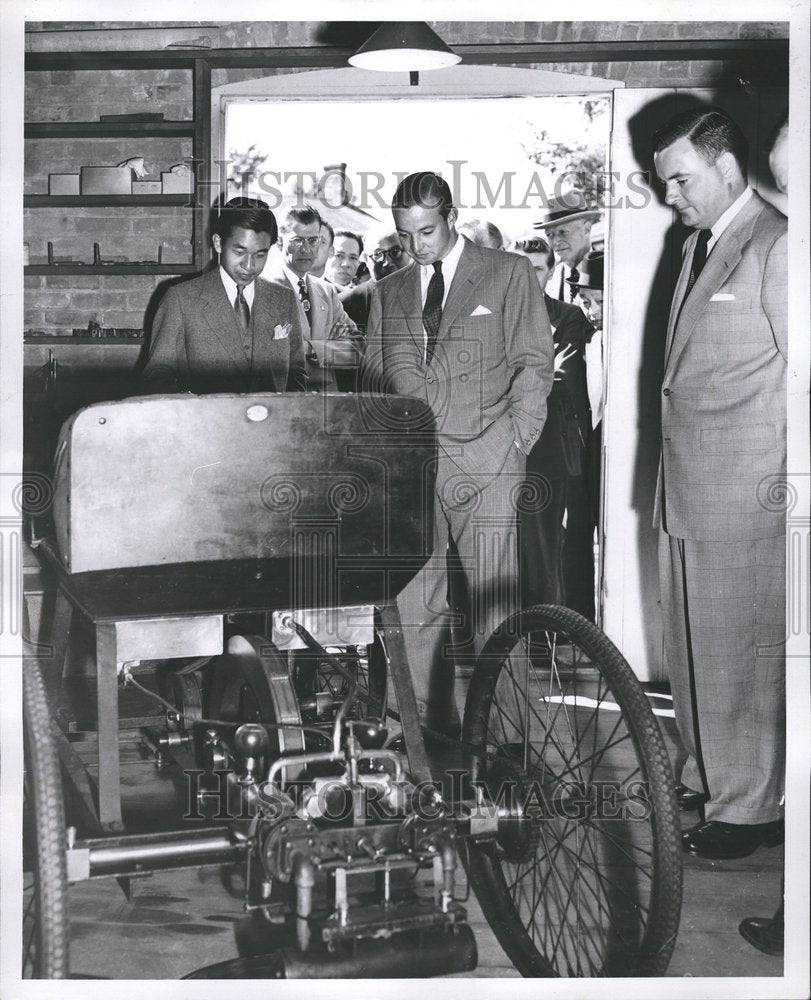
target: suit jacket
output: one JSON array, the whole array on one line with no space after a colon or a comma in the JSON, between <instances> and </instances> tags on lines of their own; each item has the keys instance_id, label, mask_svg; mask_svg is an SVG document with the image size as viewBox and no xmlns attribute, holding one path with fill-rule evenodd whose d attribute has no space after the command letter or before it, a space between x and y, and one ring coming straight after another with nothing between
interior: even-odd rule
<instances>
[{"instance_id":1,"label":"suit jacket","mask_svg":"<svg viewBox=\"0 0 811 1000\"><path fill-rule=\"evenodd\" d=\"M367 326L373 292L376 282L373 278L353 288L339 293L339 299L346 313L356 325L361 333L365 333Z\"/></svg>"},{"instance_id":2,"label":"suit jacket","mask_svg":"<svg viewBox=\"0 0 811 1000\"><path fill-rule=\"evenodd\" d=\"M299 311L294 295L287 288L257 278L251 316L251 350L246 350L241 327L227 296L219 272L217 268L197 278L171 287L161 302L154 320L150 348L142 377L152 391L235 392L303 390L307 388ZM290 334L282 339L274 337L274 327L290 324Z\"/></svg>"},{"instance_id":3,"label":"suit jacket","mask_svg":"<svg viewBox=\"0 0 811 1000\"><path fill-rule=\"evenodd\" d=\"M662 446L654 520L670 535L697 540L750 540L781 535L785 529L785 506L773 501L773 488L786 473L787 220L754 193L714 246L689 296L685 295L697 232L686 241L682 268L672 304L668 326L662 396Z\"/></svg>"},{"instance_id":4,"label":"suit jacket","mask_svg":"<svg viewBox=\"0 0 811 1000\"><path fill-rule=\"evenodd\" d=\"M435 416L439 451L466 473L495 473L502 467L515 443L525 456L538 439L546 416L546 400L552 384L554 355L551 331L542 295L528 259L517 255L483 248L466 241L443 308L434 356L427 366L424 361L424 337L419 266L414 262L376 282L370 312L365 363L369 378L383 390L426 400Z\"/></svg>"},{"instance_id":5,"label":"suit jacket","mask_svg":"<svg viewBox=\"0 0 811 1000\"><path fill-rule=\"evenodd\" d=\"M280 260L272 260L262 274L273 281L278 282L291 289L295 296L305 342L330 340L333 325L338 321L343 321L356 329L355 325L347 315L338 297L337 287L324 279L317 278L309 274L305 276L310 302L309 320L300 302L298 288L292 286ZM305 353L307 357L307 371L310 388L332 390L337 387L334 372L321 368L317 362L317 351L305 343Z\"/></svg>"}]
</instances>

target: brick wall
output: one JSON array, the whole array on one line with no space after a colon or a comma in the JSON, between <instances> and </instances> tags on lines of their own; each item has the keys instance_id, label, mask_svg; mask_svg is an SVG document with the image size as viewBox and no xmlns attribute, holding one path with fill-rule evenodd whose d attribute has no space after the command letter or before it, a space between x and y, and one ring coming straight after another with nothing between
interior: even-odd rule
<instances>
[{"instance_id":1,"label":"brick wall","mask_svg":"<svg viewBox=\"0 0 811 1000\"><path fill-rule=\"evenodd\" d=\"M130 259L154 259L161 241L166 262L191 261L191 213L180 208L139 209L34 209L26 210L25 240L30 244L30 263L44 262L47 240L53 241L55 254L91 262L94 242L100 243L103 258L125 255ZM161 49L179 37L205 36L215 48L359 44L369 35L369 26L314 22L243 22L223 25L193 24L184 29L146 22L133 29L131 23L109 23L110 31L82 30L82 24L27 23L26 47L31 51ZM26 121L93 121L100 115L161 110L166 119L183 120L191 116L191 73L183 70L98 72L80 71L26 73ZM25 332L66 334L94 319L104 326L142 327L144 313L158 285L167 280L160 276L59 276L26 278ZM433 29L450 44L511 42L788 37L788 24L768 22L456 22L432 22ZM25 193L46 193L48 172L78 172L80 165L113 165L129 157L143 154L151 177L192 153L189 140L26 140ZM713 87L734 75L733 67L722 62L684 61L622 63L544 64L543 69L587 74L624 81L628 87L671 86ZM266 75L265 71L216 70L213 85Z\"/></svg>"}]
</instances>

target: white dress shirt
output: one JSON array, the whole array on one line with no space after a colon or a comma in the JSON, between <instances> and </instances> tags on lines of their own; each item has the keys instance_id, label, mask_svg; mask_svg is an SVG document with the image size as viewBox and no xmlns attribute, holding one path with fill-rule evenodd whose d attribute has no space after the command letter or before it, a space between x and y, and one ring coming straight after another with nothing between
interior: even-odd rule
<instances>
[{"instance_id":1,"label":"white dress shirt","mask_svg":"<svg viewBox=\"0 0 811 1000\"><path fill-rule=\"evenodd\" d=\"M603 394L603 330L596 330L585 346L585 354L587 393L591 411L592 429L602 420L604 407Z\"/></svg>"},{"instance_id":2,"label":"white dress shirt","mask_svg":"<svg viewBox=\"0 0 811 1000\"><path fill-rule=\"evenodd\" d=\"M219 270L220 276L232 309L233 308L238 294L238 286L220 265ZM252 311L255 294L255 281L253 281L244 287L243 295L251 311Z\"/></svg>"}]
</instances>

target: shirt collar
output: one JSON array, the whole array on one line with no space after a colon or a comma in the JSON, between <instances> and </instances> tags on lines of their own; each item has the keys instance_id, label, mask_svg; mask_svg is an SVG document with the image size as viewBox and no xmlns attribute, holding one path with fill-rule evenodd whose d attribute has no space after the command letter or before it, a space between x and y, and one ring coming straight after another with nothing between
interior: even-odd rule
<instances>
[{"instance_id":1,"label":"shirt collar","mask_svg":"<svg viewBox=\"0 0 811 1000\"><path fill-rule=\"evenodd\" d=\"M237 296L238 285L234 281L220 265L219 267L219 274L229 300L232 306ZM244 287L244 297L249 306L252 306L255 293L255 280Z\"/></svg>"},{"instance_id":2,"label":"shirt collar","mask_svg":"<svg viewBox=\"0 0 811 1000\"><path fill-rule=\"evenodd\" d=\"M441 260L443 266L442 270L447 282L447 274L454 274L464 248L465 240L461 234L457 234L457 240L449 252ZM423 276L430 278L434 272L433 264L420 265Z\"/></svg>"},{"instance_id":3,"label":"shirt collar","mask_svg":"<svg viewBox=\"0 0 811 1000\"><path fill-rule=\"evenodd\" d=\"M305 282L305 286L309 287L307 280L308 275L300 276L293 271L284 263L282 267L285 274L292 287L298 291L299 282L303 276Z\"/></svg>"},{"instance_id":4,"label":"shirt collar","mask_svg":"<svg viewBox=\"0 0 811 1000\"><path fill-rule=\"evenodd\" d=\"M753 194L752 188L748 184L739 197L732 203L711 228L711 237L708 243L708 250L712 248L733 220L751 198Z\"/></svg>"}]
</instances>

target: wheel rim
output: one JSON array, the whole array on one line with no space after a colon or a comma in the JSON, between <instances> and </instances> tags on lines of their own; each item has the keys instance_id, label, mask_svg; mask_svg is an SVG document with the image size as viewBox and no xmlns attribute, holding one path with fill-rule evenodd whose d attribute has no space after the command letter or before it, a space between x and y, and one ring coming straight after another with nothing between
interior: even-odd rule
<instances>
[{"instance_id":1,"label":"wheel rim","mask_svg":"<svg viewBox=\"0 0 811 1000\"><path fill-rule=\"evenodd\" d=\"M519 777L525 813L537 823L537 849L517 852L509 841L471 850L471 879L486 915L507 951L525 975L564 976L610 976L652 974L666 966L675 936L680 896L680 856L669 768L658 728L630 669L607 639L581 617L557 608L559 616L528 616L515 639L500 637L495 649L485 650L472 682L465 713L466 741L474 748L468 761L473 779L483 780L490 796L498 795L506 760Z\"/></svg>"}]
</instances>

